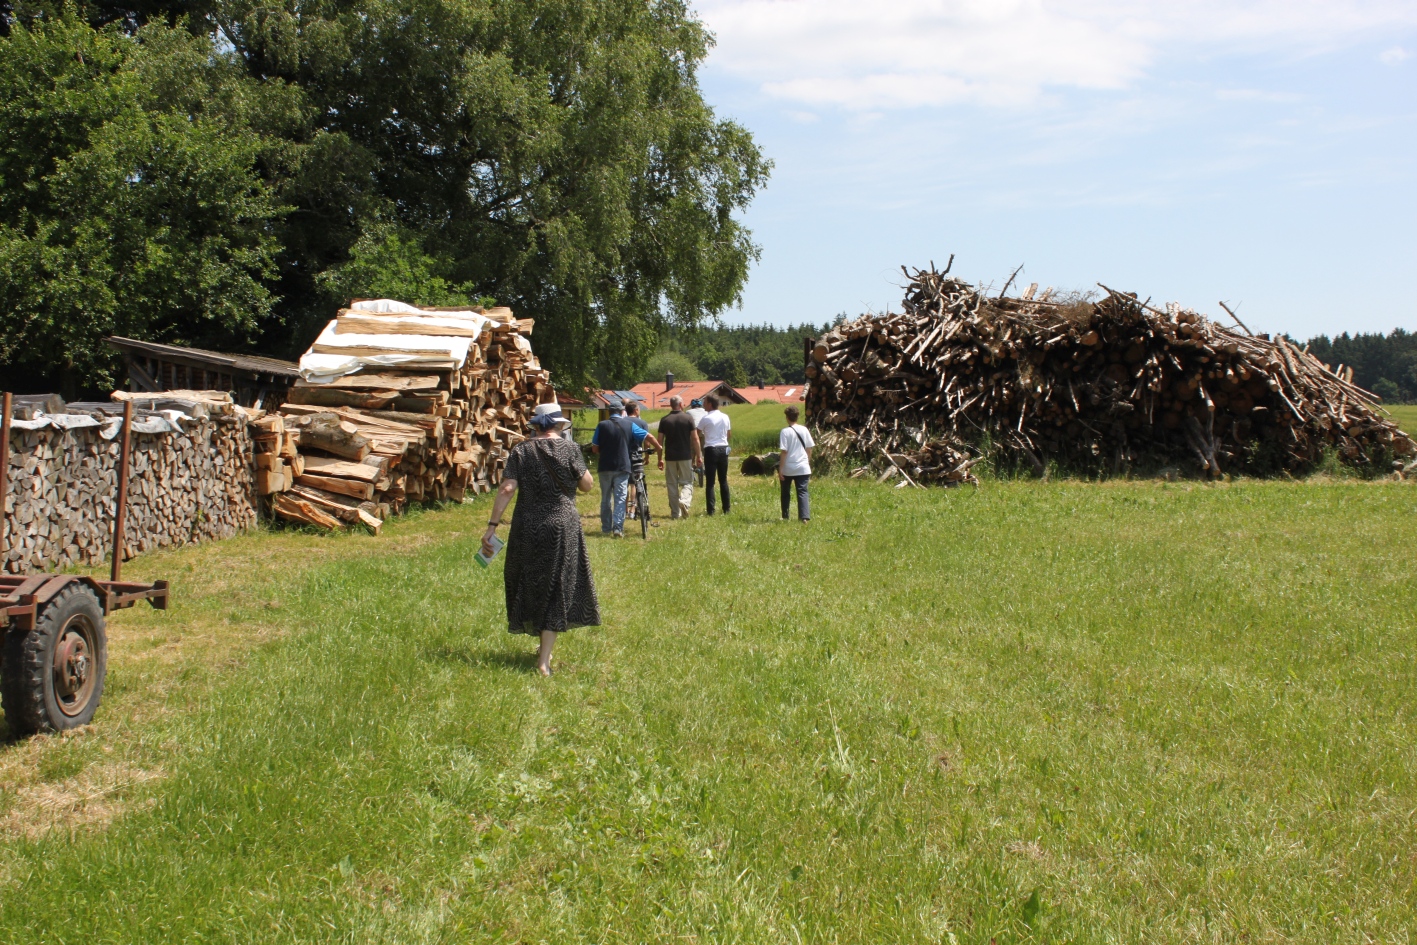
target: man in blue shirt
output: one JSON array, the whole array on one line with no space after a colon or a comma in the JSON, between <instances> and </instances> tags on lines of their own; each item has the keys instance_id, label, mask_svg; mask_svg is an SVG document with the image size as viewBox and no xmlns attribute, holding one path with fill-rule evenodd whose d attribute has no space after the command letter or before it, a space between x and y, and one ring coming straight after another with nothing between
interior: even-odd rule
<instances>
[{"instance_id":1,"label":"man in blue shirt","mask_svg":"<svg viewBox=\"0 0 1417 945\"><path fill-rule=\"evenodd\" d=\"M640 404L636 401L630 401L626 406L626 417L635 427L636 437L630 446L631 477L630 488L627 501L627 508L635 502L636 498L634 490L638 475L643 474L646 447L659 455L659 469L664 469L663 450L661 444L649 430L648 424L640 417Z\"/></svg>"},{"instance_id":2,"label":"man in blue shirt","mask_svg":"<svg viewBox=\"0 0 1417 945\"><path fill-rule=\"evenodd\" d=\"M591 450L599 456L598 466L601 488L601 517L602 533L622 538L631 466L632 444L637 445L643 441L649 430L636 427L624 415L622 402L616 401L610 405L610 417L598 424L593 435Z\"/></svg>"}]
</instances>

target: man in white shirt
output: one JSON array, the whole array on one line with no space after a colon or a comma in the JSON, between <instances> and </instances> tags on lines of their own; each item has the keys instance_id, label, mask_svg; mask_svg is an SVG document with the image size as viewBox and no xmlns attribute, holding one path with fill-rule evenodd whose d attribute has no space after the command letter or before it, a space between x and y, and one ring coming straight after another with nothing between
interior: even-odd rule
<instances>
[{"instance_id":1,"label":"man in white shirt","mask_svg":"<svg viewBox=\"0 0 1417 945\"><path fill-rule=\"evenodd\" d=\"M792 492L795 486L799 520L804 523L810 520L810 507L808 489L811 471L809 450L815 446L810 433L805 426L798 424L799 408L790 404L784 410L789 425L780 432L779 441L780 452L777 475L781 488L781 502L782 520L788 520Z\"/></svg>"},{"instance_id":2,"label":"man in white shirt","mask_svg":"<svg viewBox=\"0 0 1417 945\"><path fill-rule=\"evenodd\" d=\"M723 511L726 515L730 510L730 496L727 478L731 419L719 409L719 402L716 396L710 395L704 398L706 412L698 423L697 429L702 439L705 471L705 488L707 500L707 514L711 516L715 513L714 480L716 473L720 480Z\"/></svg>"}]
</instances>

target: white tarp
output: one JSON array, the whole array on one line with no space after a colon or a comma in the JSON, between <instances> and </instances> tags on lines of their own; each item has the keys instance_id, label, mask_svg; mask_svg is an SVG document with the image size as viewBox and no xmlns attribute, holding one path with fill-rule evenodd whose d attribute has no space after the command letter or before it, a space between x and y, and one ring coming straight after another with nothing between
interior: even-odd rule
<instances>
[{"instance_id":1,"label":"white tarp","mask_svg":"<svg viewBox=\"0 0 1417 945\"><path fill-rule=\"evenodd\" d=\"M111 417L102 421L83 414L46 414L29 421L16 419L11 421L12 429L32 431L52 427L63 430L70 430L100 427L100 436L105 440L113 440L122 430L122 417ZM132 433L162 434L182 432L174 417L170 420L160 416L132 421ZM187 419L186 415L176 411L166 411Z\"/></svg>"},{"instance_id":2,"label":"white tarp","mask_svg":"<svg viewBox=\"0 0 1417 945\"><path fill-rule=\"evenodd\" d=\"M400 301L389 299L376 299L354 301L349 308L357 311L381 314L418 314L421 310L414 306Z\"/></svg>"},{"instance_id":3,"label":"white tarp","mask_svg":"<svg viewBox=\"0 0 1417 945\"><path fill-rule=\"evenodd\" d=\"M101 425L99 421L88 415L60 413L62 414L47 414L52 425L60 429L69 430L96 427Z\"/></svg>"},{"instance_id":4,"label":"white tarp","mask_svg":"<svg viewBox=\"0 0 1417 945\"><path fill-rule=\"evenodd\" d=\"M473 318L486 319L482 313L469 310L452 310L432 312L400 301L388 299L362 300L351 303L350 310L362 313L389 315L416 315L438 317Z\"/></svg>"},{"instance_id":5,"label":"white tarp","mask_svg":"<svg viewBox=\"0 0 1417 945\"><path fill-rule=\"evenodd\" d=\"M343 332L338 329L339 320L330 321L299 363L300 374L307 383L327 383L369 367L443 371L463 368L475 337L467 335L470 322L478 334L489 319L473 311L429 312L396 300L379 299L354 302L350 311L389 319L390 326L427 327L429 334L383 334L355 331ZM457 329L460 335L437 334L439 328Z\"/></svg>"}]
</instances>

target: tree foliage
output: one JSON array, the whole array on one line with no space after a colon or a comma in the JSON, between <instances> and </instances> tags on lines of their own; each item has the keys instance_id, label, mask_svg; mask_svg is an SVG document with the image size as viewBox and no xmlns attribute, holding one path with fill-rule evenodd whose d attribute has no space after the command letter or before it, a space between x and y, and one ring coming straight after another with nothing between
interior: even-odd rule
<instances>
[{"instance_id":1,"label":"tree foliage","mask_svg":"<svg viewBox=\"0 0 1417 945\"><path fill-rule=\"evenodd\" d=\"M270 226L281 210L254 170L262 140L248 128L249 108L232 86L242 80L212 57L206 39L161 29L132 38L96 31L69 14L12 32L0 45L0 360L22 371L46 370L67 391L110 383L111 356L102 341L109 334L223 345L246 343L258 333L273 301L266 281L274 275L277 245ZM206 105L224 99L223 114L213 114Z\"/></svg>"},{"instance_id":2,"label":"tree foliage","mask_svg":"<svg viewBox=\"0 0 1417 945\"><path fill-rule=\"evenodd\" d=\"M79 337L96 297L101 311L142 307L157 323L125 328L139 335L197 340L219 325L231 340L287 356L303 349L337 305L375 284L431 302L487 296L537 319L537 354L566 380L586 381L594 371L618 383L637 376L668 326L692 327L736 303L757 250L736 216L764 183L770 166L743 127L718 118L701 97L695 73L712 39L681 0L329 0L311 5L272 0L166 0L155 3L89 3L80 16L12 6L3 59L11 112L58 130L76 108L79 132L54 131L27 163L36 168L65 165L111 124L124 143L97 169L130 203L122 212L143 235L161 227L163 207L190 184L184 206L203 209L210 247L182 227L158 239L194 240L162 258L205 261L180 275L171 297L131 295L114 262L78 267L67 308ZM106 227L102 183L72 217L79 229ZM35 244L74 249L103 243L61 227ZM134 155L155 152L176 162L133 177ZM8 331L22 302L5 294L6 339L28 337L34 326ZM64 280L57 265L37 271L45 297ZM36 250L6 243L7 254L29 265ZM99 355L71 359L78 370L101 371ZM188 126L179 147L165 146L184 121ZM27 241L41 237L38 217L24 231ZM97 56L77 62L74 51L92 47ZM147 245L131 234L116 246ZM213 163L191 163L200 147Z\"/></svg>"},{"instance_id":3,"label":"tree foliage","mask_svg":"<svg viewBox=\"0 0 1417 945\"><path fill-rule=\"evenodd\" d=\"M766 384L804 383L803 338L817 336L829 329L830 325L803 324L796 326L707 326L690 331L673 332L664 340L663 351L677 354L692 361L701 377L727 381L737 388L760 383ZM645 371L646 380L662 380L663 372Z\"/></svg>"}]
</instances>

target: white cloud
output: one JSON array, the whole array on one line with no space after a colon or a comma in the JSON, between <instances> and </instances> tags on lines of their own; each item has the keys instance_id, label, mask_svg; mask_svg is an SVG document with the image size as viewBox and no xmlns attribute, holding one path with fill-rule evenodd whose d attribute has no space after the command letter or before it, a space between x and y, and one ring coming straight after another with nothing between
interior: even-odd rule
<instances>
[{"instance_id":1,"label":"white cloud","mask_svg":"<svg viewBox=\"0 0 1417 945\"><path fill-rule=\"evenodd\" d=\"M854 110L932 106L961 103L1016 107L1040 100L1050 88L1118 90L1133 86L1160 58L1260 50L1306 53L1339 47L1417 25L1417 5L1405 0L1212 0L1167 3L1156 0L718 0L700 0L696 7L719 39L711 65L757 84L769 96L814 107L835 106Z\"/></svg>"},{"instance_id":2,"label":"white cloud","mask_svg":"<svg viewBox=\"0 0 1417 945\"><path fill-rule=\"evenodd\" d=\"M1393 47L1383 51L1378 58L1383 64L1394 65L1404 61L1412 56L1403 47Z\"/></svg>"}]
</instances>

